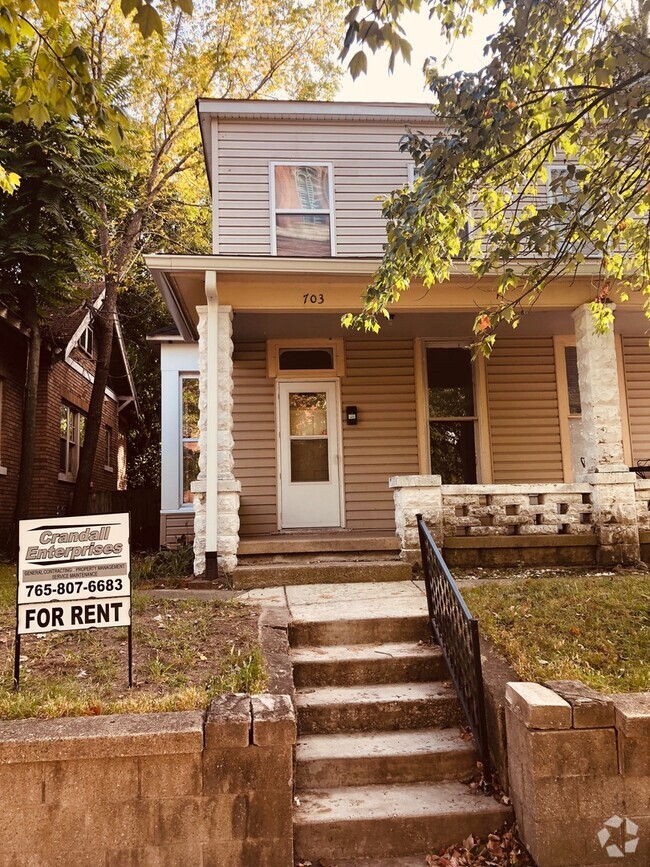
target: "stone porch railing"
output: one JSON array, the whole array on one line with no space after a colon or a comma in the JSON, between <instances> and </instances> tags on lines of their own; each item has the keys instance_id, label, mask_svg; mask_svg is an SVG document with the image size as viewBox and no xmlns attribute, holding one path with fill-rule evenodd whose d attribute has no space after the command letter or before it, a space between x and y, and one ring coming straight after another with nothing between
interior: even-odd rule
<instances>
[{"instance_id":1,"label":"stone porch railing","mask_svg":"<svg viewBox=\"0 0 650 867\"><path fill-rule=\"evenodd\" d=\"M640 532L650 531L650 481L636 479L633 473L594 473L586 477L586 481L574 484L454 485L442 485L439 475L394 477L388 482L394 493L397 533L400 539L403 558L416 562L419 556L416 514L422 513L439 547L480 549L492 546L504 549L592 547L595 551L594 561L601 565L632 564L640 560ZM585 563L584 558L576 560L576 565Z\"/></svg>"}]
</instances>

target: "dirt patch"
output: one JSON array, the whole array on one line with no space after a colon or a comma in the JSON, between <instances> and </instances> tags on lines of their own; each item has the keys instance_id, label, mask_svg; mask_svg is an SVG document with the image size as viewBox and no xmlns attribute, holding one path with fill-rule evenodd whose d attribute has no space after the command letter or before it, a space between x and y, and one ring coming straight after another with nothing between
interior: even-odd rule
<instances>
[{"instance_id":1,"label":"dirt patch","mask_svg":"<svg viewBox=\"0 0 650 867\"><path fill-rule=\"evenodd\" d=\"M233 600L210 600L153 598L142 592L134 593L132 611L133 633L133 688L128 690L127 667L127 630L123 628L54 633L21 637L21 691L13 692L13 674L15 611L10 593L4 592L0 604L0 718L47 717L108 713L198 709L206 706L213 696L226 692L254 692L263 690L265 677L258 637L258 608Z\"/></svg>"}]
</instances>

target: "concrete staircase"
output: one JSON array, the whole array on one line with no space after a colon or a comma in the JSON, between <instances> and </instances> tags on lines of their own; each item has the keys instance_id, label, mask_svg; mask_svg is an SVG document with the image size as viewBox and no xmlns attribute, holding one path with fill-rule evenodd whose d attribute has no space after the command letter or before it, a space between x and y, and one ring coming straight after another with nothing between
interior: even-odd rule
<instances>
[{"instance_id":1,"label":"concrete staircase","mask_svg":"<svg viewBox=\"0 0 650 867\"><path fill-rule=\"evenodd\" d=\"M358 602L302 607L300 619L294 618L290 631L298 716L299 736L296 757L296 805L294 809L294 847L297 860L327 859L337 865L380 865L401 867L424 863L425 853L462 841L471 833L483 836L503 824L511 812L492 798L472 793L460 780L470 777L476 765L475 746L459 737L460 709L439 647L429 644L421 603L409 607L408 598L388 597L383 600L385 616L377 616L378 601Z\"/></svg>"}]
</instances>

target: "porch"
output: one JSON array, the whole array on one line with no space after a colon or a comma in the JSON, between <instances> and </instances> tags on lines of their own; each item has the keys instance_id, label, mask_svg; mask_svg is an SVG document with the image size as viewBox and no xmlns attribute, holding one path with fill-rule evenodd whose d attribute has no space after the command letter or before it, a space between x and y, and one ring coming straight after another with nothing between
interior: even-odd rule
<instances>
[{"instance_id":1,"label":"porch","mask_svg":"<svg viewBox=\"0 0 650 867\"><path fill-rule=\"evenodd\" d=\"M413 287L378 336L342 331L340 314L354 306L373 265L365 261L267 260L198 257L158 263L184 346L196 351L198 431L195 439L177 440L169 454L181 456L182 471L170 478L171 501L198 455L198 477L183 495L183 521L190 520L192 495L197 574L233 573L239 558L296 556L353 555L361 543L349 534L398 540L403 561L412 560L414 515L422 510L450 561L470 564L486 557L494 562L635 562L650 518L648 490L629 468L650 457L650 360L645 319L639 306L624 305L617 313L616 333L595 334L589 306L592 289L589 274L551 284L515 332L501 333L490 360L472 358L468 349L476 310L491 299L492 288L457 274L447 286ZM187 358L180 368L164 372L174 390L178 426L178 378L187 376ZM165 516L169 523L182 513L172 510ZM375 541L375 553L387 550Z\"/></svg>"}]
</instances>

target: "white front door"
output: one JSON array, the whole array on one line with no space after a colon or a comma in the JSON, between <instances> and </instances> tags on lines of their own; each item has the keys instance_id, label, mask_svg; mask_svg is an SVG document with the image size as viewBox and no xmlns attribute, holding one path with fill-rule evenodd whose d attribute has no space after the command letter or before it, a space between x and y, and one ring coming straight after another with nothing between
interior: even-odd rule
<instances>
[{"instance_id":1,"label":"white front door","mask_svg":"<svg viewBox=\"0 0 650 867\"><path fill-rule=\"evenodd\" d=\"M318 381L278 382L280 465L280 526L284 529L298 528L341 527L339 455L339 405L337 383Z\"/></svg>"}]
</instances>

